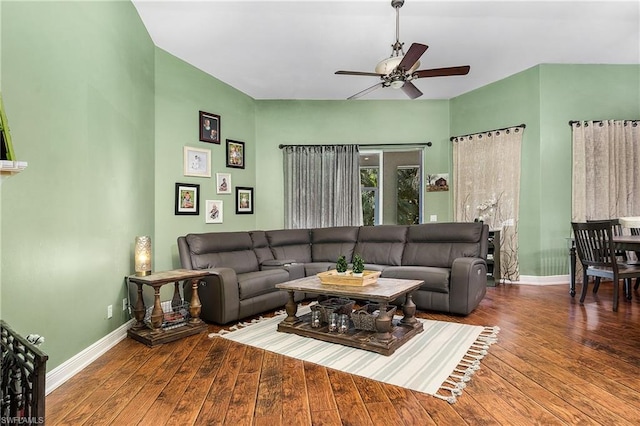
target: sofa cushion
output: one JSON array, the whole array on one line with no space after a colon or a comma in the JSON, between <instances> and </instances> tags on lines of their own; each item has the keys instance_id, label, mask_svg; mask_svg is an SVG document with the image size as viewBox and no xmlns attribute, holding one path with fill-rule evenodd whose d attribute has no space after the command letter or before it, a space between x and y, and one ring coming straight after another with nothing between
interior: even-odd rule
<instances>
[{"instance_id":1,"label":"sofa cushion","mask_svg":"<svg viewBox=\"0 0 640 426\"><path fill-rule=\"evenodd\" d=\"M257 258L253 250L253 244L248 232L223 232L219 233L187 234L186 238L191 254L192 266L196 269L207 269L219 267L226 267L234 269L238 273L242 273L258 271L259 269Z\"/></svg>"},{"instance_id":2,"label":"sofa cushion","mask_svg":"<svg viewBox=\"0 0 640 426\"><path fill-rule=\"evenodd\" d=\"M275 259L294 259L300 263L311 262L311 245L310 233L308 229L291 229L289 230L282 230L266 231L266 236Z\"/></svg>"},{"instance_id":3,"label":"sofa cushion","mask_svg":"<svg viewBox=\"0 0 640 426\"><path fill-rule=\"evenodd\" d=\"M358 240L354 252L362 257L366 264L372 264L398 266L402 264L402 257L406 240L407 226L399 225L379 225L377 226L364 226L360 228L358 235Z\"/></svg>"},{"instance_id":4,"label":"sofa cushion","mask_svg":"<svg viewBox=\"0 0 640 426\"><path fill-rule=\"evenodd\" d=\"M348 262L350 262L357 242L359 227L355 226L346 226L342 227L322 228L311 229L312 254L313 262L335 262L340 255L344 255Z\"/></svg>"},{"instance_id":5,"label":"sofa cushion","mask_svg":"<svg viewBox=\"0 0 640 426\"><path fill-rule=\"evenodd\" d=\"M407 239L402 260L402 265L429 266L449 268L457 257L481 257L481 239L483 224L478 222L468 223L446 223L414 225L408 228Z\"/></svg>"},{"instance_id":6,"label":"sofa cushion","mask_svg":"<svg viewBox=\"0 0 640 426\"><path fill-rule=\"evenodd\" d=\"M263 271L243 273L237 275L238 280L239 294L240 301L257 296L275 291L281 291L275 287L275 285L289 280L289 273L283 269L273 269Z\"/></svg>"},{"instance_id":7,"label":"sofa cushion","mask_svg":"<svg viewBox=\"0 0 640 426\"><path fill-rule=\"evenodd\" d=\"M420 280L425 281L419 290L443 293L449 293L449 286L451 271L447 268L426 267L406 266L393 266L383 269L381 276L383 278L392 278L403 279Z\"/></svg>"},{"instance_id":8,"label":"sofa cushion","mask_svg":"<svg viewBox=\"0 0 640 426\"><path fill-rule=\"evenodd\" d=\"M250 231L249 234L251 239L253 243L253 248L259 263L261 265L266 261L273 260L274 258L267 239L265 231Z\"/></svg>"}]
</instances>

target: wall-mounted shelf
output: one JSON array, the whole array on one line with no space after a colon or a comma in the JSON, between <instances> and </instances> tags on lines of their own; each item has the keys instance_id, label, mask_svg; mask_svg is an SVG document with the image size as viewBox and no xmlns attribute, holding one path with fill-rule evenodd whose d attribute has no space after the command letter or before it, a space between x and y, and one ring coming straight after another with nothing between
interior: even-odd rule
<instances>
[{"instance_id":1,"label":"wall-mounted shelf","mask_svg":"<svg viewBox=\"0 0 640 426\"><path fill-rule=\"evenodd\" d=\"M12 176L22 171L27 167L28 163L24 161L20 161L0 160L0 175L3 180L8 177Z\"/></svg>"}]
</instances>

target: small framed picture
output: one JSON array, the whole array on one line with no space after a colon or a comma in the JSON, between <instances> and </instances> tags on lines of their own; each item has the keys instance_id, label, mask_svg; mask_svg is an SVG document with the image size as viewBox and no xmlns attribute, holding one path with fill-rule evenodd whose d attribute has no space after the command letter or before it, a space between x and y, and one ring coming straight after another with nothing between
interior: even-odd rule
<instances>
[{"instance_id":1,"label":"small framed picture","mask_svg":"<svg viewBox=\"0 0 640 426\"><path fill-rule=\"evenodd\" d=\"M220 144L220 135L221 123L220 116L215 114L209 113L203 111L199 111L199 124L200 130L199 134L200 136L200 141L204 142Z\"/></svg>"},{"instance_id":2,"label":"small framed picture","mask_svg":"<svg viewBox=\"0 0 640 426\"><path fill-rule=\"evenodd\" d=\"M206 208L205 223L223 223L223 200L206 200Z\"/></svg>"},{"instance_id":3,"label":"small framed picture","mask_svg":"<svg viewBox=\"0 0 640 426\"><path fill-rule=\"evenodd\" d=\"M250 187L236 187L236 214L253 214L254 210L253 195L254 189Z\"/></svg>"},{"instance_id":4,"label":"small framed picture","mask_svg":"<svg viewBox=\"0 0 640 426\"><path fill-rule=\"evenodd\" d=\"M184 176L211 177L211 149L202 149L186 146L184 148Z\"/></svg>"},{"instance_id":5,"label":"small framed picture","mask_svg":"<svg viewBox=\"0 0 640 426\"><path fill-rule=\"evenodd\" d=\"M216 173L216 194L232 194L231 187L231 174L227 173Z\"/></svg>"},{"instance_id":6,"label":"small framed picture","mask_svg":"<svg viewBox=\"0 0 640 426\"><path fill-rule=\"evenodd\" d=\"M226 142L226 157L227 167L240 168L245 169L245 159L244 150L245 142L235 141L227 139Z\"/></svg>"},{"instance_id":7,"label":"small framed picture","mask_svg":"<svg viewBox=\"0 0 640 426\"><path fill-rule=\"evenodd\" d=\"M175 215L199 215L199 185L197 184L175 183Z\"/></svg>"}]
</instances>

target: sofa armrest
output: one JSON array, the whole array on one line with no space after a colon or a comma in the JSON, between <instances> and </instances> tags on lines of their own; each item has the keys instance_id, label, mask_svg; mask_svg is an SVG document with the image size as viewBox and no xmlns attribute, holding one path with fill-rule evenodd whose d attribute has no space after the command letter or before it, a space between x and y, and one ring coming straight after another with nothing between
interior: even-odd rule
<instances>
[{"instance_id":1,"label":"sofa armrest","mask_svg":"<svg viewBox=\"0 0 640 426\"><path fill-rule=\"evenodd\" d=\"M213 268L208 270L211 274L200 280L198 287L198 294L202 307L200 318L213 323L224 324L236 320L239 316L239 304L240 306L238 281L237 276L234 270L230 268ZM185 300L190 301L192 290L190 285L184 285L183 289Z\"/></svg>"},{"instance_id":2,"label":"sofa armrest","mask_svg":"<svg viewBox=\"0 0 640 426\"><path fill-rule=\"evenodd\" d=\"M192 265L191 260L188 244L185 237L182 236L177 239L179 255L182 268L192 270L194 269Z\"/></svg>"},{"instance_id":3,"label":"sofa armrest","mask_svg":"<svg viewBox=\"0 0 640 426\"><path fill-rule=\"evenodd\" d=\"M486 261L481 258L462 257L454 259L451 270L450 287L450 312L456 314L467 315L475 309L483 298L486 293L487 279L487 270Z\"/></svg>"}]
</instances>

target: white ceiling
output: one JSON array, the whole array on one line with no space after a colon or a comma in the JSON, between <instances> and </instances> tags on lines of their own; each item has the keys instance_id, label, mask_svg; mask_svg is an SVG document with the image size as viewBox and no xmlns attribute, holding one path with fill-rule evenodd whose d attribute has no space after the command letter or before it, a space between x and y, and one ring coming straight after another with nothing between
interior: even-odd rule
<instances>
[{"instance_id":1,"label":"white ceiling","mask_svg":"<svg viewBox=\"0 0 640 426\"><path fill-rule=\"evenodd\" d=\"M395 12L389 0L323 1L237 1L132 0L154 43L159 47L256 99L343 99L377 83L378 77L340 76L334 74L336 70L373 71L377 62L389 56L395 37ZM400 41L405 42L405 52L414 41L430 46L422 57L420 69L470 65L472 71L466 76L415 79L414 84L425 94L420 99L448 99L543 63L598 64L640 64L640 1L484 1L480 0L460 1L407 0L400 10ZM385 88L374 91L361 99L409 99L399 90Z\"/></svg>"}]
</instances>

